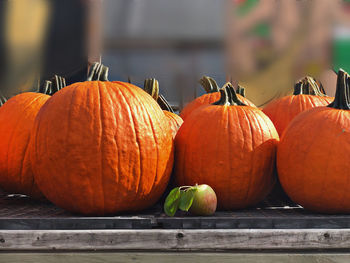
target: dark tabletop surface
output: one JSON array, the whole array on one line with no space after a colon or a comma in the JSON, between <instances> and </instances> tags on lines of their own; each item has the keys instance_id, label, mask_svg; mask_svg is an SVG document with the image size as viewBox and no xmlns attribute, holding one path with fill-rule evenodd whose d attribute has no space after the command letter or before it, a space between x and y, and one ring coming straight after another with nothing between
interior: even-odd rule
<instances>
[{"instance_id":1,"label":"dark tabletop surface","mask_svg":"<svg viewBox=\"0 0 350 263\"><path fill-rule=\"evenodd\" d=\"M17 195L7 195L3 193L0 196L0 229L13 229L17 230L42 229L140 229L242 229L246 228L267 229L290 229L313 228L328 228L332 229L343 228L350 228L350 215L327 215L312 213L295 204L287 198L280 198L270 197L260 204L254 207L248 209L232 211L217 211L214 216L202 217L196 217L180 212L177 213L175 217L168 217L164 214L160 203L145 211L137 213L124 213L119 215L115 215L102 217L88 217L70 213L59 208L48 202L37 202L25 196Z\"/></svg>"}]
</instances>

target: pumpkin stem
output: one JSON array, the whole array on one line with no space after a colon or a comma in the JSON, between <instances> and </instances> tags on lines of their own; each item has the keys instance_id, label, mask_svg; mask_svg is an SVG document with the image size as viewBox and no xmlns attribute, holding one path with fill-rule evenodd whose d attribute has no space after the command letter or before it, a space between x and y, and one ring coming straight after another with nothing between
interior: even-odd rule
<instances>
[{"instance_id":1,"label":"pumpkin stem","mask_svg":"<svg viewBox=\"0 0 350 263\"><path fill-rule=\"evenodd\" d=\"M49 95L53 95L53 94L66 86L66 83L65 78L64 78L60 76L54 75L54 77L50 80L45 81L44 85L41 88L40 86L39 92L45 94Z\"/></svg>"},{"instance_id":2,"label":"pumpkin stem","mask_svg":"<svg viewBox=\"0 0 350 263\"><path fill-rule=\"evenodd\" d=\"M341 69L340 69L338 73L337 84L335 97L334 101L330 104L327 106L337 109L350 110L350 77L348 73Z\"/></svg>"},{"instance_id":3,"label":"pumpkin stem","mask_svg":"<svg viewBox=\"0 0 350 263\"><path fill-rule=\"evenodd\" d=\"M221 94L220 100L212 104L213 105L227 105L234 106L232 105L247 106L241 101L240 101L233 86L230 82L227 82L220 90L220 96Z\"/></svg>"},{"instance_id":4,"label":"pumpkin stem","mask_svg":"<svg viewBox=\"0 0 350 263\"><path fill-rule=\"evenodd\" d=\"M212 78L207 76L203 76L199 81L199 82L204 89L207 93L212 93L217 92L219 91L219 87L215 80Z\"/></svg>"},{"instance_id":5,"label":"pumpkin stem","mask_svg":"<svg viewBox=\"0 0 350 263\"><path fill-rule=\"evenodd\" d=\"M4 103L5 105L5 103L7 100L7 99L0 91L0 105L1 107Z\"/></svg>"},{"instance_id":6,"label":"pumpkin stem","mask_svg":"<svg viewBox=\"0 0 350 263\"><path fill-rule=\"evenodd\" d=\"M145 79L144 84L144 90L150 95L157 101L159 96L159 83L155 78L151 78L149 79Z\"/></svg>"},{"instance_id":7,"label":"pumpkin stem","mask_svg":"<svg viewBox=\"0 0 350 263\"><path fill-rule=\"evenodd\" d=\"M87 81L108 81L108 74L109 68L101 64L102 63L95 62L90 68L87 78Z\"/></svg>"},{"instance_id":8,"label":"pumpkin stem","mask_svg":"<svg viewBox=\"0 0 350 263\"><path fill-rule=\"evenodd\" d=\"M236 93L242 96L243 97L245 97L245 88L241 86L238 84L236 91Z\"/></svg>"},{"instance_id":9,"label":"pumpkin stem","mask_svg":"<svg viewBox=\"0 0 350 263\"><path fill-rule=\"evenodd\" d=\"M149 94L155 99L162 110L165 110L174 113L173 109L163 95L159 94L159 83L156 79L152 78L153 79L146 79L144 82L144 90Z\"/></svg>"},{"instance_id":10,"label":"pumpkin stem","mask_svg":"<svg viewBox=\"0 0 350 263\"><path fill-rule=\"evenodd\" d=\"M325 92L321 83L317 82L315 79L309 76L307 76L295 83L293 95L300 95L302 94L306 95L325 96Z\"/></svg>"}]
</instances>

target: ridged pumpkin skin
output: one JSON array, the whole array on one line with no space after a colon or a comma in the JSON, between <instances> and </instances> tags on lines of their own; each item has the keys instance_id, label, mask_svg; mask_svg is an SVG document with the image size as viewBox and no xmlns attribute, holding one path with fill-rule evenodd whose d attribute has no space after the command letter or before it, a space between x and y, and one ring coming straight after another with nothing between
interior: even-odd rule
<instances>
[{"instance_id":1,"label":"ridged pumpkin skin","mask_svg":"<svg viewBox=\"0 0 350 263\"><path fill-rule=\"evenodd\" d=\"M285 132L278 148L277 165L279 177L281 184L288 195L292 200L306 208L313 211L329 213L350 213L350 181L349 177L350 165L350 159L348 158L350 150L350 135L349 131L350 123L350 112L343 110L337 110L327 107L319 107L305 112L296 117Z\"/></svg>"},{"instance_id":2,"label":"ridged pumpkin skin","mask_svg":"<svg viewBox=\"0 0 350 263\"><path fill-rule=\"evenodd\" d=\"M181 112L180 113L180 117L185 121L188 116L195 110L204 105L208 105L213 103L219 100L220 98L220 92L215 92L211 93L205 94L197 98L185 106ZM245 104L252 107L256 107L253 103L244 97L238 94L236 94L239 99Z\"/></svg>"},{"instance_id":3,"label":"ridged pumpkin skin","mask_svg":"<svg viewBox=\"0 0 350 263\"><path fill-rule=\"evenodd\" d=\"M55 204L67 210L84 214L95 215L113 214L121 211L142 210L154 204L163 193L167 185L173 164L173 144L172 133L164 114L152 97L139 88L129 83L113 82L89 81L71 85L58 92L46 103L37 116L33 133L31 159L36 180L39 187L46 197Z\"/></svg>"},{"instance_id":4,"label":"ridged pumpkin skin","mask_svg":"<svg viewBox=\"0 0 350 263\"><path fill-rule=\"evenodd\" d=\"M276 148L279 138L274 126L267 116L259 109L247 106L209 105L199 108L189 116L179 130L175 140L175 178L178 185L184 185L207 184L212 187L217 195L219 208L227 210L244 208L256 204L264 199L273 187L276 179L273 174L275 159Z\"/></svg>"},{"instance_id":5,"label":"ridged pumpkin skin","mask_svg":"<svg viewBox=\"0 0 350 263\"><path fill-rule=\"evenodd\" d=\"M179 129L183 123L183 122L182 118L178 115L174 113L164 110L163 111L167 118L170 124L170 127L172 131L173 137L174 139Z\"/></svg>"},{"instance_id":6,"label":"ridged pumpkin skin","mask_svg":"<svg viewBox=\"0 0 350 263\"><path fill-rule=\"evenodd\" d=\"M44 198L34 181L34 176L31 168L28 149L30 135L34 122L36 116L42 106L50 97L50 96L41 93L27 92L15 96L8 100L0 109L0 188L9 193L25 194L37 199Z\"/></svg>"},{"instance_id":7,"label":"ridged pumpkin skin","mask_svg":"<svg viewBox=\"0 0 350 263\"><path fill-rule=\"evenodd\" d=\"M320 107L312 109L300 114L293 120L284 133L278 146L277 163L277 167L280 181L284 189L291 199L305 208L313 211L327 213L350 213L350 160L349 156L350 150L350 104L350 78L348 74L340 70L338 74L338 81L336 95L334 101L327 107Z\"/></svg>"},{"instance_id":8,"label":"ridged pumpkin skin","mask_svg":"<svg viewBox=\"0 0 350 263\"><path fill-rule=\"evenodd\" d=\"M325 106L329 104L333 101L333 97L309 95L296 95L286 96L271 102L262 110L271 120L274 124L280 136L282 136L284 131L292 120L303 111L316 107Z\"/></svg>"}]
</instances>

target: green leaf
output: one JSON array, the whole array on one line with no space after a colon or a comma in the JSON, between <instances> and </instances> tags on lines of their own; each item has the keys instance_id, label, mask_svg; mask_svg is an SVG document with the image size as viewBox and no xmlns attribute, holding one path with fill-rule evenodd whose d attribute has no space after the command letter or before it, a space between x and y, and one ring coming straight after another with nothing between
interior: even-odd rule
<instances>
[{"instance_id":1,"label":"green leaf","mask_svg":"<svg viewBox=\"0 0 350 263\"><path fill-rule=\"evenodd\" d=\"M181 192L181 194L179 204L179 209L183 211L188 211L192 205L194 199L194 195L196 190L196 188L192 187L194 188L190 188L185 191Z\"/></svg>"},{"instance_id":2,"label":"green leaf","mask_svg":"<svg viewBox=\"0 0 350 263\"><path fill-rule=\"evenodd\" d=\"M176 212L178 209L181 193L179 187L177 187L172 190L167 197L164 204L164 209L165 213L169 216L174 216Z\"/></svg>"}]
</instances>

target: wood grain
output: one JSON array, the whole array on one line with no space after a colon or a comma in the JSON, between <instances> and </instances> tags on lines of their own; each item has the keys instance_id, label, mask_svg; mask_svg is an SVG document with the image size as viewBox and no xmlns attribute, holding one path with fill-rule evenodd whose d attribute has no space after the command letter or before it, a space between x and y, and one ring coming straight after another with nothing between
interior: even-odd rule
<instances>
[{"instance_id":1,"label":"wood grain","mask_svg":"<svg viewBox=\"0 0 350 263\"><path fill-rule=\"evenodd\" d=\"M259 230L239 229L234 230L68 230L30 230L26 231L10 230L0 230L0 250L14 251L57 250L83 250L106 250L121 251L126 250L159 251L223 251L256 250L281 250L285 251L296 250L319 250L350 249L350 229L324 230L326 229L274 229L263 229Z\"/></svg>"},{"instance_id":2,"label":"wood grain","mask_svg":"<svg viewBox=\"0 0 350 263\"><path fill-rule=\"evenodd\" d=\"M9 263L54 263L58 262L71 263L81 262L88 263L97 262L112 263L126 263L130 262L137 263L152 263L157 262L168 263L172 262L191 263L203 262L208 263L224 263L228 262L243 263L278 263L282 262L295 263L346 263L350 262L350 254L322 254L318 253L304 254L282 254L258 253L254 254L238 253L157 253L130 253L120 252L118 253L2 253L0 256L0 263L4 262Z\"/></svg>"}]
</instances>

